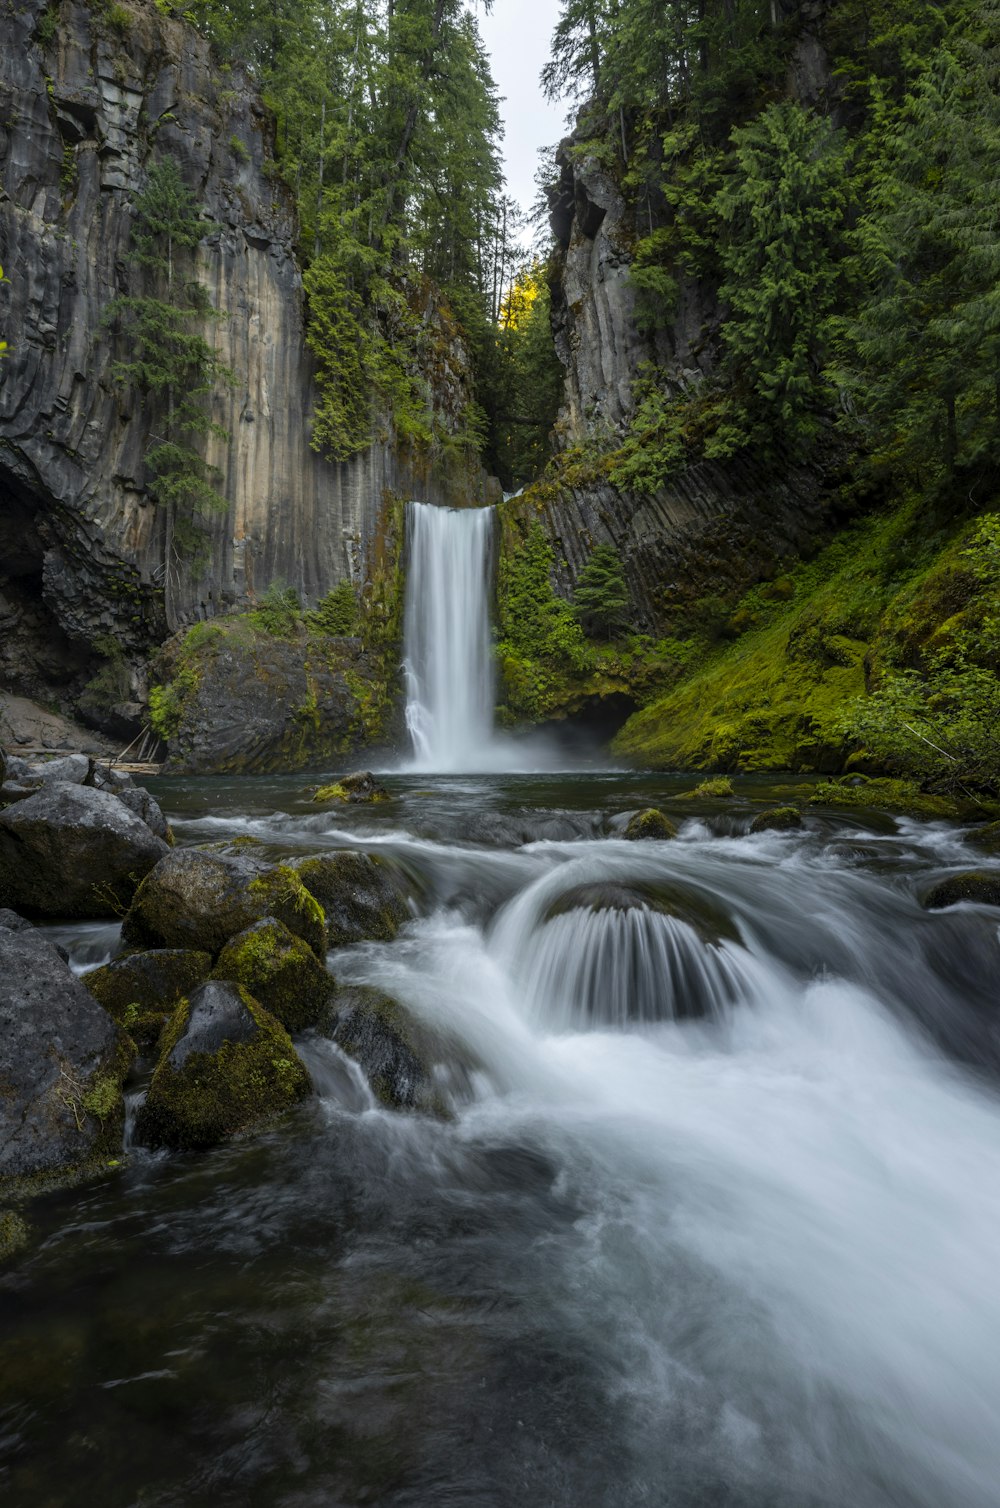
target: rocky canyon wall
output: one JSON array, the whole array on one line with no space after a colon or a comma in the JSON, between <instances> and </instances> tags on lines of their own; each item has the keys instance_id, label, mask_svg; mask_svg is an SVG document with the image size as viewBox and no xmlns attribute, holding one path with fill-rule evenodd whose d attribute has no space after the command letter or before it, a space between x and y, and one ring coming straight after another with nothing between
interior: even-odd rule
<instances>
[{"instance_id":1,"label":"rocky canyon wall","mask_svg":"<svg viewBox=\"0 0 1000 1508\"><path fill-rule=\"evenodd\" d=\"M447 500L447 482L412 466L386 441L346 464L330 464L309 447L315 380L304 338L302 287L292 203L275 170L271 121L242 73L217 67L207 41L145 0L110 10L72 0L3 0L0 4L0 260L10 280L0 291L0 327L11 348L0 374L0 681L30 691L71 681L109 636L136 661L178 625L254 600L275 580L293 587L310 604L344 578L362 581L386 492ZM207 231L198 251L200 277L219 316L204 331L237 380L214 395L212 417L231 438L210 440L206 458L218 467L229 511L211 522L205 567L170 562L163 519L146 494L142 457L150 442L150 418L138 397L111 380L115 352L103 317L112 300L127 289L135 202L154 158L172 156L204 211ZM444 379L462 385L464 356L457 347Z\"/></svg>"}]
</instances>

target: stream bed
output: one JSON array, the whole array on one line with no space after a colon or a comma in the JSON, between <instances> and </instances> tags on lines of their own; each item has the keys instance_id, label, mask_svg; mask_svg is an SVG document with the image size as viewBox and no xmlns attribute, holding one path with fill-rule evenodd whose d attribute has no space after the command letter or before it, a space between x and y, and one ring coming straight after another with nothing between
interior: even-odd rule
<instances>
[{"instance_id":1,"label":"stream bed","mask_svg":"<svg viewBox=\"0 0 1000 1508\"><path fill-rule=\"evenodd\" d=\"M32 1205L33 1242L0 1276L0 1501L12 1508L237 1508L848 1508L996 1508L1000 1471L1000 911L970 904L928 913L919 898L949 871L993 867L952 824L808 808L802 831L748 835L751 815L798 792L743 780L729 801L682 800L690 775L385 776L390 802L317 812L304 778L151 782L181 844L253 836L276 858L357 845L394 861L418 899L398 939L331 953L336 978L379 985L453 1040L459 1062L447 1121L380 1110L356 1068L318 1034L299 1043L318 1093L267 1135L195 1157L132 1150L114 1176ZM105 961L117 941L113 925L48 927L81 969ZM627 812L659 803L681 827L677 841L629 844L620 837ZM683 901L681 923L658 914L655 898ZM624 891L653 906L620 907Z\"/></svg>"}]
</instances>

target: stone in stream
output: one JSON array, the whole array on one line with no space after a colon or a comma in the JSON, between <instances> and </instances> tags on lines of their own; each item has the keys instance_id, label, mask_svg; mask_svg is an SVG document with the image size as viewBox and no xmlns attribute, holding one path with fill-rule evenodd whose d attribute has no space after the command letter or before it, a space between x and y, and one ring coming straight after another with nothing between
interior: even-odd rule
<instances>
[{"instance_id":1,"label":"stone in stream","mask_svg":"<svg viewBox=\"0 0 1000 1508\"><path fill-rule=\"evenodd\" d=\"M615 881L598 881L574 886L557 897L546 910L543 920L547 921L572 911L581 910L593 912L644 909L688 923L705 943L717 944L721 939L738 940L738 932L724 912L710 899L698 890L686 888L669 881L623 883Z\"/></svg>"},{"instance_id":2,"label":"stone in stream","mask_svg":"<svg viewBox=\"0 0 1000 1508\"><path fill-rule=\"evenodd\" d=\"M389 793L376 779L372 773L367 771L358 771L340 777L338 781L317 789L311 799L320 803L335 801L354 803L363 803L384 801L389 799Z\"/></svg>"},{"instance_id":3,"label":"stone in stream","mask_svg":"<svg viewBox=\"0 0 1000 1508\"><path fill-rule=\"evenodd\" d=\"M407 899L401 883L393 871L378 858L356 851L342 851L296 861L292 866L308 890L319 902L325 911L328 945L334 947L362 940L390 941L397 935L400 926L410 915Z\"/></svg>"},{"instance_id":4,"label":"stone in stream","mask_svg":"<svg viewBox=\"0 0 1000 1508\"><path fill-rule=\"evenodd\" d=\"M281 922L268 916L230 939L220 954L212 978L241 984L289 1031L301 1031L329 1018L336 989L335 981L310 948Z\"/></svg>"},{"instance_id":5,"label":"stone in stream","mask_svg":"<svg viewBox=\"0 0 1000 1508\"><path fill-rule=\"evenodd\" d=\"M66 1183L99 1169L119 1153L124 1115L121 1082L135 1053L133 1045L67 966L57 950L33 929L26 932L0 928L0 1182L23 1186Z\"/></svg>"},{"instance_id":6,"label":"stone in stream","mask_svg":"<svg viewBox=\"0 0 1000 1508\"><path fill-rule=\"evenodd\" d=\"M337 999L338 1012L334 1038L338 1045L362 1067L375 1097L389 1109L422 1111L442 1118L448 1115L447 1101L442 1088L442 1078L449 1089L461 1091L467 1087L470 1065L456 1041L426 1025L396 999L376 988L360 985L339 987Z\"/></svg>"},{"instance_id":7,"label":"stone in stream","mask_svg":"<svg viewBox=\"0 0 1000 1508\"><path fill-rule=\"evenodd\" d=\"M154 1044L167 1017L181 1000L208 977L212 968L212 958L207 952L182 949L158 949L125 954L83 976L83 983L114 1020L144 1049Z\"/></svg>"},{"instance_id":8,"label":"stone in stream","mask_svg":"<svg viewBox=\"0 0 1000 1508\"><path fill-rule=\"evenodd\" d=\"M144 948L186 948L206 951L216 957L228 940L265 917L274 917L307 943L320 958L326 957L326 929L323 910L294 870L284 865L270 866L254 857L209 853L189 849L168 851L139 887L123 924L123 940Z\"/></svg>"},{"instance_id":9,"label":"stone in stream","mask_svg":"<svg viewBox=\"0 0 1000 1508\"><path fill-rule=\"evenodd\" d=\"M623 834L624 838L631 840L656 839L674 839L677 835L677 827L661 810L654 808L647 808L635 813L629 820Z\"/></svg>"},{"instance_id":10,"label":"stone in stream","mask_svg":"<svg viewBox=\"0 0 1000 1508\"><path fill-rule=\"evenodd\" d=\"M85 786L57 781L0 813L0 903L36 915L94 918L119 915L130 902L141 880L169 850L167 844L114 795Z\"/></svg>"},{"instance_id":11,"label":"stone in stream","mask_svg":"<svg viewBox=\"0 0 1000 1508\"><path fill-rule=\"evenodd\" d=\"M260 1128L310 1093L309 1077L284 1028L245 988L233 982L210 980L179 1004L165 1031L160 1055L146 1098L136 1117L136 1137L145 1144L184 1150L203 1149Z\"/></svg>"},{"instance_id":12,"label":"stone in stream","mask_svg":"<svg viewBox=\"0 0 1000 1508\"><path fill-rule=\"evenodd\" d=\"M752 820L749 831L754 834L766 831L787 831L801 828L803 824L801 813L796 807L785 806L765 810Z\"/></svg>"},{"instance_id":13,"label":"stone in stream","mask_svg":"<svg viewBox=\"0 0 1000 1508\"><path fill-rule=\"evenodd\" d=\"M932 888L923 899L924 908L932 910L945 908L964 901L1000 907L1000 871L970 871L948 877Z\"/></svg>"}]
</instances>

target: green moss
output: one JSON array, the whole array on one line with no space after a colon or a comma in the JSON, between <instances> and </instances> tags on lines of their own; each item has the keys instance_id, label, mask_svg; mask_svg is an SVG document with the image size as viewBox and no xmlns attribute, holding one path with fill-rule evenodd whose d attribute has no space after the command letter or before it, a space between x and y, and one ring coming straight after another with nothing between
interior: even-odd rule
<instances>
[{"instance_id":1,"label":"green moss","mask_svg":"<svg viewBox=\"0 0 1000 1508\"><path fill-rule=\"evenodd\" d=\"M735 793L732 783L727 777L718 777L702 782L690 792L682 793L682 797L717 799L731 798Z\"/></svg>"},{"instance_id":2,"label":"green moss","mask_svg":"<svg viewBox=\"0 0 1000 1508\"><path fill-rule=\"evenodd\" d=\"M261 904L266 916L273 911L279 916L290 911L299 924L296 930L319 957L325 957L326 922L323 908L307 889L295 870L285 865L278 865L262 874L250 882L248 890Z\"/></svg>"},{"instance_id":3,"label":"green moss","mask_svg":"<svg viewBox=\"0 0 1000 1508\"><path fill-rule=\"evenodd\" d=\"M677 833L676 825L660 811L654 808L648 808L634 814L625 828L624 837L630 840L653 839L671 839L676 837Z\"/></svg>"},{"instance_id":4,"label":"green moss","mask_svg":"<svg viewBox=\"0 0 1000 1508\"><path fill-rule=\"evenodd\" d=\"M953 818L960 815L961 805L950 798L932 795L922 791L915 782L900 779L884 778L865 779L859 776L850 776L837 781L819 784L810 797L810 804L824 807L867 808L927 818Z\"/></svg>"},{"instance_id":5,"label":"green moss","mask_svg":"<svg viewBox=\"0 0 1000 1508\"><path fill-rule=\"evenodd\" d=\"M224 1041L216 1052L192 1052L178 1069L173 1067L169 1058L181 1039L189 1022L190 1001L181 1001L164 1034L161 1055L137 1123L137 1133L151 1145L166 1145L182 1150L204 1148L258 1128L309 1093L309 1078L284 1028L243 987L233 985L258 1030L250 1041Z\"/></svg>"},{"instance_id":6,"label":"green moss","mask_svg":"<svg viewBox=\"0 0 1000 1508\"><path fill-rule=\"evenodd\" d=\"M0 1210L0 1261L8 1260L26 1245L30 1234L28 1225L18 1213L11 1209Z\"/></svg>"},{"instance_id":7,"label":"green moss","mask_svg":"<svg viewBox=\"0 0 1000 1508\"><path fill-rule=\"evenodd\" d=\"M802 816L797 807L783 806L770 809L761 813L752 820L749 832L756 833L767 831L787 831L802 828Z\"/></svg>"},{"instance_id":8,"label":"green moss","mask_svg":"<svg viewBox=\"0 0 1000 1508\"><path fill-rule=\"evenodd\" d=\"M971 871L950 876L936 885L925 897L923 903L927 909L939 909L964 902L1000 907L1000 874L995 871Z\"/></svg>"},{"instance_id":9,"label":"green moss","mask_svg":"<svg viewBox=\"0 0 1000 1508\"><path fill-rule=\"evenodd\" d=\"M336 986L332 978L307 945L274 919L266 918L231 940L220 954L212 978L240 983L289 1031L301 1031L328 1018Z\"/></svg>"},{"instance_id":10,"label":"green moss","mask_svg":"<svg viewBox=\"0 0 1000 1508\"><path fill-rule=\"evenodd\" d=\"M350 794L344 786L338 783L334 783L317 789L311 798L313 802L321 803L335 801L341 801L346 802L350 800Z\"/></svg>"}]
</instances>

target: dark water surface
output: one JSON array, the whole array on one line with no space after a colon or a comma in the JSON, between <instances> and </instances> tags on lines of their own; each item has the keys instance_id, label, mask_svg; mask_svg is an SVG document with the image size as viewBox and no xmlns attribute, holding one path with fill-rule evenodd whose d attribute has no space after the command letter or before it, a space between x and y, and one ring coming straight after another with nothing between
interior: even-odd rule
<instances>
[{"instance_id":1,"label":"dark water surface","mask_svg":"<svg viewBox=\"0 0 1000 1508\"><path fill-rule=\"evenodd\" d=\"M943 873L986 864L955 826L822 812L799 833L746 836L751 815L796 791L739 781L735 799L711 804L679 799L692 777L597 775L386 778L394 799L379 806L317 811L304 778L155 782L181 843L255 835L276 858L357 843L398 863L420 899L399 940L330 954L337 977L380 983L452 1038L470 1071L449 1123L382 1112L329 1041L302 1039L318 1095L265 1137L194 1158L133 1151L115 1177L33 1205L34 1243L0 1278L0 1503L9 1507L173 1505L620 1508L991 1508L1000 1500L1000 912L970 905L927 914L919 897ZM648 896L682 897L690 926L649 911L590 910L570 904L581 888L624 886ZM629 810L662 803L682 828L675 843L627 844L617 836ZM109 956L115 929L80 924L54 930L83 968Z\"/></svg>"}]
</instances>

